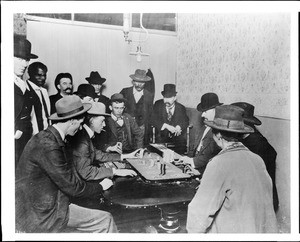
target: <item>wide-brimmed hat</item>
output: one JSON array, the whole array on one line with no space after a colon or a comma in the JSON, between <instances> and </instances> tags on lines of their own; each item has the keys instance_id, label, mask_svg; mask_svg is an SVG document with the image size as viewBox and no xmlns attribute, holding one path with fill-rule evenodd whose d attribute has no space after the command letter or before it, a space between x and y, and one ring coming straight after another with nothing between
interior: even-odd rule
<instances>
[{"instance_id":1,"label":"wide-brimmed hat","mask_svg":"<svg viewBox=\"0 0 300 242\"><path fill-rule=\"evenodd\" d=\"M96 70L95 72L93 71L91 72L89 77L85 78L90 84L97 84L102 85L106 80L106 78L102 78L98 72Z\"/></svg>"},{"instance_id":2,"label":"wide-brimmed hat","mask_svg":"<svg viewBox=\"0 0 300 242\"><path fill-rule=\"evenodd\" d=\"M215 116L213 121L209 121L205 120L204 122L206 125L218 130L220 130L237 133L250 133L254 132L253 128L245 124L244 125L243 116L244 110L241 108L236 106L230 105L225 105L221 106L217 106L215 109Z\"/></svg>"},{"instance_id":3,"label":"wide-brimmed hat","mask_svg":"<svg viewBox=\"0 0 300 242\"><path fill-rule=\"evenodd\" d=\"M130 77L131 78L135 81L142 82L146 82L151 80L151 78L150 77L146 75L146 70L137 69L134 74L131 74Z\"/></svg>"},{"instance_id":4,"label":"wide-brimmed hat","mask_svg":"<svg viewBox=\"0 0 300 242\"><path fill-rule=\"evenodd\" d=\"M38 56L34 54L31 53L31 42L26 39L25 37L17 35L14 35L14 57L16 57L24 59L34 59L38 58Z\"/></svg>"},{"instance_id":5,"label":"wide-brimmed hat","mask_svg":"<svg viewBox=\"0 0 300 242\"><path fill-rule=\"evenodd\" d=\"M210 109L214 108L223 104L224 103L220 103L218 98L217 94L213 93L206 93L201 97L201 101L197 106L197 110L201 112L204 112Z\"/></svg>"},{"instance_id":6,"label":"wide-brimmed hat","mask_svg":"<svg viewBox=\"0 0 300 242\"><path fill-rule=\"evenodd\" d=\"M164 85L164 89L161 93L163 96L164 97L168 98L171 97L175 96L177 94L176 90L176 86L173 84L166 84Z\"/></svg>"},{"instance_id":7,"label":"wide-brimmed hat","mask_svg":"<svg viewBox=\"0 0 300 242\"><path fill-rule=\"evenodd\" d=\"M106 113L106 108L105 104L104 104L100 102L93 102L92 105L91 109L88 110L87 113L92 115L99 116L110 116L110 114Z\"/></svg>"},{"instance_id":8,"label":"wide-brimmed hat","mask_svg":"<svg viewBox=\"0 0 300 242\"><path fill-rule=\"evenodd\" d=\"M51 120L56 120L56 121L69 119L77 116L82 114L86 112L91 108L92 104L88 103L82 103L81 99L76 95L68 95L58 100L55 104L56 109L56 113L52 114L49 118Z\"/></svg>"},{"instance_id":9,"label":"wide-brimmed hat","mask_svg":"<svg viewBox=\"0 0 300 242\"><path fill-rule=\"evenodd\" d=\"M112 95L110 100L110 104L113 102L117 101L118 102L124 102L126 105L127 99L124 98L123 94L120 93L116 93Z\"/></svg>"},{"instance_id":10,"label":"wide-brimmed hat","mask_svg":"<svg viewBox=\"0 0 300 242\"><path fill-rule=\"evenodd\" d=\"M235 103L230 104L236 106L237 106L243 109L244 111L244 116L243 116L245 124L246 123L248 123L256 125L261 125L262 123L259 119L254 116L254 106L248 103L244 102L237 102Z\"/></svg>"},{"instance_id":11,"label":"wide-brimmed hat","mask_svg":"<svg viewBox=\"0 0 300 242\"><path fill-rule=\"evenodd\" d=\"M88 96L94 98L96 97L95 88L90 84L80 84L78 87L77 91L73 94L75 94L82 98L86 96Z\"/></svg>"}]
</instances>

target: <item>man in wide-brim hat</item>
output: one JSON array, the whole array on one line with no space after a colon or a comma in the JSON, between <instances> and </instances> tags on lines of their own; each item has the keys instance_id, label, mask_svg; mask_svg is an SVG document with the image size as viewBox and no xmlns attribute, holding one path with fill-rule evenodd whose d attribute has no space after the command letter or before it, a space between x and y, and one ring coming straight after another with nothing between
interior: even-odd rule
<instances>
[{"instance_id":1,"label":"man in wide-brim hat","mask_svg":"<svg viewBox=\"0 0 300 242\"><path fill-rule=\"evenodd\" d=\"M276 213L279 206L279 201L278 194L276 186L276 162L277 152L263 135L259 131L256 127L257 126L263 123L254 115L254 111L255 107L251 104L246 102L237 102L231 104L237 107L243 108L244 112L243 119L245 123L253 128L255 132L247 134L244 134L241 141L249 150L259 155L264 161L267 170L272 180L273 188L273 206Z\"/></svg>"},{"instance_id":2,"label":"man in wide-brim hat","mask_svg":"<svg viewBox=\"0 0 300 242\"><path fill-rule=\"evenodd\" d=\"M112 181L108 180L104 180L100 183L86 183L73 168L72 161L66 151L65 142L66 136L73 136L79 130L84 119L84 114L91 108L91 104L83 104L78 96L74 95L70 95L60 99L56 104L56 112L48 118L55 123L37 134L27 143L20 160L16 175L16 230L19 232L42 232L46 233L53 232L62 232L68 227L81 232L117 232L116 226L110 213L99 210L93 210L70 203L70 197L81 198L96 198L112 185Z\"/></svg>"},{"instance_id":3,"label":"man in wide-brim hat","mask_svg":"<svg viewBox=\"0 0 300 242\"><path fill-rule=\"evenodd\" d=\"M216 106L215 117L213 121L203 121L213 129L213 137L218 146L222 149L208 164L196 194L188 206L187 225L187 231L190 233L275 233L278 231L276 218L272 203L272 182L266 170L263 160L257 155L248 150L243 144L239 142L239 136L245 133L250 133L254 130L249 126L244 124L243 117L243 109L230 105Z\"/></svg>"},{"instance_id":4,"label":"man in wide-brim hat","mask_svg":"<svg viewBox=\"0 0 300 242\"><path fill-rule=\"evenodd\" d=\"M14 118L15 134L14 136L15 140L15 166L17 166L19 159L24 148L29 139L31 138L33 130L32 126L31 119L32 104L30 98L30 93L29 88L26 83L22 78L28 66L29 60L38 58L39 57L31 52L31 42L27 40L24 36L15 35L14 38L14 86L15 120Z\"/></svg>"},{"instance_id":5,"label":"man in wide-brim hat","mask_svg":"<svg viewBox=\"0 0 300 242\"><path fill-rule=\"evenodd\" d=\"M202 95L200 102L197 106L197 110L201 113L201 126L195 135L195 141L193 146L191 146L188 152L188 156L183 157L184 162L189 164L196 169L202 174L204 173L207 164L210 160L213 157L221 150L217 145L213 139L212 131L210 127L206 125L204 125L202 121L204 120L213 121L215 114L215 108L223 104L223 103L219 102L218 94L210 92Z\"/></svg>"},{"instance_id":6,"label":"man in wide-brim hat","mask_svg":"<svg viewBox=\"0 0 300 242\"><path fill-rule=\"evenodd\" d=\"M127 99L126 110L127 113L134 117L139 127L143 130L144 134L144 144L148 144L150 136L150 125L149 123L153 108L154 94L145 89L145 83L150 81L151 79L147 74L146 70L136 69L134 74L129 75L132 81L133 86L124 88L119 92L125 97L123 98Z\"/></svg>"}]
</instances>

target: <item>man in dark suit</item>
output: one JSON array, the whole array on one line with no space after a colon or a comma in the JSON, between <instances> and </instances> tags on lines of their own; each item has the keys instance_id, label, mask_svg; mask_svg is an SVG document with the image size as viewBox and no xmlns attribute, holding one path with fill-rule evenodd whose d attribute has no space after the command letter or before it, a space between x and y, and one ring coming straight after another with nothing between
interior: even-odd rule
<instances>
[{"instance_id":1,"label":"man in dark suit","mask_svg":"<svg viewBox=\"0 0 300 242\"><path fill-rule=\"evenodd\" d=\"M163 98L155 102L153 110L152 123L156 130L157 138L156 138L158 143L171 143L175 144L174 151L182 155L186 150L186 138L187 128L189 124L189 119L186 113L186 109L183 105L176 101L177 97L176 86L173 84L165 84L162 92Z\"/></svg>"},{"instance_id":2,"label":"man in dark suit","mask_svg":"<svg viewBox=\"0 0 300 242\"><path fill-rule=\"evenodd\" d=\"M29 60L38 58L38 56L31 53L31 44L25 37L16 35L14 38L14 91L15 113L15 136L14 134L15 142L15 166L17 166L19 159L26 144L32 135L32 127L31 120L32 102L29 93L29 89L26 83L22 78L28 65Z\"/></svg>"},{"instance_id":3,"label":"man in dark suit","mask_svg":"<svg viewBox=\"0 0 300 242\"><path fill-rule=\"evenodd\" d=\"M68 227L81 232L118 232L111 213L99 210L86 208L70 203L70 198L95 198L99 199L103 191L113 185L112 181L106 178L99 183L87 183L81 179L74 166L72 160L65 147L65 136L74 136L80 128L84 118L84 114L91 108L91 104L82 104L81 99L75 95L69 95L56 102L56 112L48 118L54 122L53 125L35 135L27 144L20 159L16 175L16 232L29 232L33 233L42 232L62 232Z\"/></svg>"},{"instance_id":4,"label":"man in dark suit","mask_svg":"<svg viewBox=\"0 0 300 242\"><path fill-rule=\"evenodd\" d=\"M31 113L31 121L33 129L33 135L37 134L38 132L47 128L49 124L48 118L50 114L50 103L49 96L47 90L43 87L45 83L47 75L47 70L48 72L47 66L40 62L35 62L29 65L28 70L29 80L26 81L30 90L30 94L32 99L33 105L33 109Z\"/></svg>"},{"instance_id":5,"label":"man in dark suit","mask_svg":"<svg viewBox=\"0 0 300 242\"><path fill-rule=\"evenodd\" d=\"M254 129L254 133L248 134L243 135L243 139L241 141L249 150L258 155L263 159L267 170L272 180L273 188L273 206L276 213L279 207L279 202L277 190L276 185L276 161L277 153L274 148L273 148L265 137L259 132L255 126L261 125L261 121L256 117L254 115L254 106L248 103L244 102L238 102L231 105L237 106L244 109L244 122L248 125Z\"/></svg>"},{"instance_id":6,"label":"man in dark suit","mask_svg":"<svg viewBox=\"0 0 300 242\"><path fill-rule=\"evenodd\" d=\"M64 96L71 95L73 91L73 82L72 75L69 73L60 73L56 76L55 81L55 86L57 90L57 94L53 95L50 96L51 111L49 112L52 114L56 112L55 103Z\"/></svg>"},{"instance_id":7,"label":"man in dark suit","mask_svg":"<svg viewBox=\"0 0 300 242\"><path fill-rule=\"evenodd\" d=\"M123 95L119 93L111 95L110 103L111 115L107 119L108 133L108 137L106 149L107 152L112 151L117 151L113 148L115 148L117 143L120 143L120 152L128 153L139 148L143 148L143 138L144 140L143 132L138 126L135 119L130 115L126 113L123 113L127 102Z\"/></svg>"},{"instance_id":8,"label":"man in dark suit","mask_svg":"<svg viewBox=\"0 0 300 242\"><path fill-rule=\"evenodd\" d=\"M217 145L213 138L212 130L209 126L203 125L202 126L199 131L195 137L194 148L192 148L188 155L183 157L182 158L184 162L189 164L193 167L197 169L202 174L211 158L212 158L222 150L217 146ZM201 96L201 102L197 106L197 110L202 113L201 115L202 119L201 121L205 120L208 121L213 121L215 116L215 108L223 104L219 102L218 96L214 93L207 93Z\"/></svg>"},{"instance_id":9,"label":"man in dark suit","mask_svg":"<svg viewBox=\"0 0 300 242\"><path fill-rule=\"evenodd\" d=\"M144 134L144 145L147 145L149 143L150 135L150 125L149 121L152 113L153 107L154 94L149 92L148 90L144 89L146 83L152 79L146 75L146 70L137 69L134 74L130 75L133 85L132 87L124 88L120 92L124 97L127 101L125 112L129 114L134 117L139 127L143 130Z\"/></svg>"}]
</instances>

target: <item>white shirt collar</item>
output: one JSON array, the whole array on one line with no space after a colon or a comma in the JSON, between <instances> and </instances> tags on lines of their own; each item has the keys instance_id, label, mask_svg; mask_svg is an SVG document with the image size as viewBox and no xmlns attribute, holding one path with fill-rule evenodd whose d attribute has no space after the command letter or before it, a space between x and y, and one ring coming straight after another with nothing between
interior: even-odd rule
<instances>
[{"instance_id":1,"label":"white shirt collar","mask_svg":"<svg viewBox=\"0 0 300 242\"><path fill-rule=\"evenodd\" d=\"M111 118L115 121L116 121L120 118L117 117L112 113L111 114ZM123 117L124 116L121 116L121 120Z\"/></svg>"},{"instance_id":2,"label":"white shirt collar","mask_svg":"<svg viewBox=\"0 0 300 242\"><path fill-rule=\"evenodd\" d=\"M89 128L85 123L83 126L87 132L90 138L92 138L94 135L94 131Z\"/></svg>"},{"instance_id":3,"label":"white shirt collar","mask_svg":"<svg viewBox=\"0 0 300 242\"><path fill-rule=\"evenodd\" d=\"M135 87L133 89L133 95L138 94L140 94L142 97L144 90L144 89L140 91L137 91Z\"/></svg>"},{"instance_id":4,"label":"white shirt collar","mask_svg":"<svg viewBox=\"0 0 300 242\"><path fill-rule=\"evenodd\" d=\"M63 141L65 140L65 135L63 131L55 124L53 124L53 128L54 126L55 130L56 128L59 133Z\"/></svg>"},{"instance_id":5,"label":"white shirt collar","mask_svg":"<svg viewBox=\"0 0 300 242\"><path fill-rule=\"evenodd\" d=\"M19 77L14 74L14 83L20 88L23 93L24 94L26 90L27 89L28 89L26 82Z\"/></svg>"},{"instance_id":6,"label":"white shirt collar","mask_svg":"<svg viewBox=\"0 0 300 242\"><path fill-rule=\"evenodd\" d=\"M43 88L36 85L36 84L29 80L27 81L29 82L33 89L37 90L41 90Z\"/></svg>"}]
</instances>

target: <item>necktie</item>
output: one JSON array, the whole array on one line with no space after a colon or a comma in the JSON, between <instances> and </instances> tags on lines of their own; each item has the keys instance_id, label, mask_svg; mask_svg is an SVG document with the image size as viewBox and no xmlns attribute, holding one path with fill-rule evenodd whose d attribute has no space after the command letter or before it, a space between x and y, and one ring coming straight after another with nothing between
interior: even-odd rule
<instances>
[{"instance_id":1,"label":"necktie","mask_svg":"<svg viewBox=\"0 0 300 242\"><path fill-rule=\"evenodd\" d=\"M170 123L172 116L171 108L167 108L167 115L168 113L167 119Z\"/></svg>"},{"instance_id":2,"label":"necktie","mask_svg":"<svg viewBox=\"0 0 300 242\"><path fill-rule=\"evenodd\" d=\"M121 126L123 126L124 122L122 117L118 118L117 118L116 122Z\"/></svg>"},{"instance_id":3,"label":"necktie","mask_svg":"<svg viewBox=\"0 0 300 242\"><path fill-rule=\"evenodd\" d=\"M48 125L49 123L48 117L49 117L47 106L43 95L43 94L41 90L40 91L42 99L43 108L44 108L45 115L47 119Z\"/></svg>"}]
</instances>

